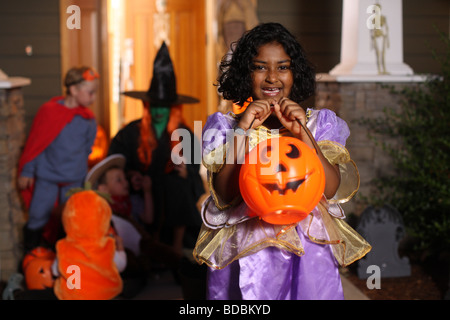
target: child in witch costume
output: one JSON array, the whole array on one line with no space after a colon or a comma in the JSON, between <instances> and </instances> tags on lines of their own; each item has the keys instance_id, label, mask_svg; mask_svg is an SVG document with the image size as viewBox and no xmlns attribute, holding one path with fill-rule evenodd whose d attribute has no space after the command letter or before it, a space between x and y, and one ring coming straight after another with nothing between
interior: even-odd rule
<instances>
[{"instance_id":1,"label":"child in witch costume","mask_svg":"<svg viewBox=\"0 0 450 320\"><path fill-rule=\"evenodd\" d=\"M24 230L24 239L25 251L39 245L43 229L49 220L52 210L57 202L62 205L67 199L66 192L72 188L81 187L88 168L88 159L96 134L97 126L93 112L86 108L94 102L98 86L99 73L88 67L82 67L69 69L65 78L66 96L55 97L41 106L35 117L22 154L19 161L18 174L18 183L25 205L29 210L29 217Z\"/></svg>"},{"instance_id":2,"label":"child in witch costume","mask_svg":"<svg viewBox=\"0 0 450 320\"><path fill-rule=\"evenodd\" d=\"M199 198L204 192L203 184L199 174L200 164L194 162L194 155L200 153L199 143L192 132L182 121L182 104L194 104L199 101L192 97L177 94L176 79L172 63L167 46L164 42L155 57L152 82L148 91L138 91L124 92L125 96L142 100L144 107L143 118L130 123L118 132L111 142L109 150L109 154L121 153L127 158L125 170L131 181L134 175L149 175L153 186L152 190L154 202L154 220L149 231L161 241L171 245L181 254L183 247L193 248L201 223L200 215L196 205ZM172 161L172 150L179 142L176 137L176 133L180 131L188 136L183 142L183 150L190 150L191 157L176 166Z\"/></svg>"},{"instance_id":3,"label":"child in witch costume","mask_svg":"<svg viewBox=\"0 0 450 320\"><path fill-rule=\"evenodd\" d=\"M342 220L345 216L339 204L348 201L356 192L359 186L359 177L357 169L344 146L349 134L348 125L331 110L303 109L299 104L314 93L315 83L315 72L306 59L302 48L289 31L279 24L269 23L259 25L247 33L237 42L230 59L223 59L221 66L222 74L219 80L219 92L223 93L224 98L242 106L239 114L231 113L227 114L217 113L210 116L203 130L203 162L208 171L208 179L211 195L203 204L202 212L203 224L194 252L197 262L208 264L208 299L292 300L305 299L344 299L338 265L345 266L364 256L371 248L367 242ZM251 214L247 205L242 199L239 182L241 164L238 160L245 151L244 145L252 149L263 140L285 136L298 139L316 151L323 167L326 181L322 198L319 203L305 219L288 225L271 224ZM280 165L279 170L287 171L291 169ZM231 143L230 136L237 142ZM229 152L234 145L235 152Z\"/></svg>"}]
</instances>

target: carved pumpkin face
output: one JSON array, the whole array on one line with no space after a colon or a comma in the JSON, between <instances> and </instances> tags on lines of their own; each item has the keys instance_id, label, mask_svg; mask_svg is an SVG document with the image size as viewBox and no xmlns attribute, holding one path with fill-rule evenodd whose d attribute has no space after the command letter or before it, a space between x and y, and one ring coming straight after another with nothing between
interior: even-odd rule
<instances>
[{"instance_id":1,"label":"carved pumpkin face","mask_svg":"<svg viewBox=\"0 0 450 320\"><path fill-rule=\"evenodd\" d=\"M246 155L245 162L241 167L239 183L242 196L249 208L251 216L257 215L265 221L272 224L289 224L296 223L307 217L321 199L325 186L325 175L323 167L315 151L298 139L291 137L283 137L266 140L262 142Z\"/></svg>"},{"instance_id":2,"label":"carved pumpkin face","mask_svg":"<svg viewBox=\"0 0 450 320\"><path fill-rule=\"evenodd\" d=\"M24 270L25 280L28 289L33 290L41 290L53 287L54 280L52 274L51 270L51 266L53 262L57 255L51 250L43 247L36 247L28 253L25 256L22 263L22 269Z\"/></svg>"}]
</instances>

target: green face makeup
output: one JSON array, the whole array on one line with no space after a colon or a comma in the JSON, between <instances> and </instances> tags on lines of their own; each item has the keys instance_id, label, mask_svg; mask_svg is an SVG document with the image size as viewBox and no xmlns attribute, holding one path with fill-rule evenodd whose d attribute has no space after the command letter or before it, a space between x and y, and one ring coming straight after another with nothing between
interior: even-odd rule
<instances>
[{"instance_id":1,"label":"green face makeup","mask_svg":"<svg viewBox=\"0 0 450 320\"><path fill-rule=\"evenodd\" d=\"M170 112L170 108L166 107L156 106L150 106L150 111L152 119L152 123L155 129L158 139L160 138L167 125L169 118Z\"/></svg>"}]
</instances>

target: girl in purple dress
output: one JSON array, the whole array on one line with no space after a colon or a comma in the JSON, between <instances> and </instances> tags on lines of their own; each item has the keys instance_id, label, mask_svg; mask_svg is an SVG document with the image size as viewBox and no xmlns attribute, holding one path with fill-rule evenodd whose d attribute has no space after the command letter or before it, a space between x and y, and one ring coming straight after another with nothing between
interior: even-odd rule
<instances>
[{"instance_id":1,"label":"girl in purple dress","mask_svg":"<svg viewBox=\"0 0 450 320\"><path fill-rule=\"evenodd\" d=\"M339 204L348 201L356 192L359 186L359 177L357 169L344 146L350 133L347 124L330 110L304 109L298 104L314 94L315 84L315 72L306 59L302 48L293 36L281 24L270 23L260 25L248 32L238 41L230 58L222 61L218 88L225 98L242 107L237 112L225 114L215 113L209 117L203 132L203 163L208 170L208 179L211 195L203 204L202 213L203 224L194 252L197 261L208 265L207 299L344 299L339 272L339 265L345 266L364 256L372 247L344 221L345 216ZM274 225L248 215L248 207L242 199L239 189L239 173L244 153L266 139L281 136L290 136L299 139L317 151L325 171L326 183L323 198L306 219L292 225Z\"/></svg>"}]
</instances>

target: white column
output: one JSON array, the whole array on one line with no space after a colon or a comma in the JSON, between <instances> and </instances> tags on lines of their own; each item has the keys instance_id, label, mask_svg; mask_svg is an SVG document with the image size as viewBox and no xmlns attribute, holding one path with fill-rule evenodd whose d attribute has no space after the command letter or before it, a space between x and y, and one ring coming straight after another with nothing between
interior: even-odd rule
<instances>
[{"instance_id":1,"label":"white column","mask_svg":"<svg viewBox=\"0 0 450 320\"><path fill-rule=\"evenodd\" d=\"M340 63L331 70L330 74L334 76L347 75L399 75L413 75L413 70L403 62L403 25L402 0L343 0L342 34L341 41L341 58ZM381 59L379 65L377 62L377 55L374 47L373 32L377 32L380 36L375 38L380 51L379 58L382 58L383 36L385 35L384 67L380 73L378 66L382 64ZM367 10L373 5L379 5L381 10L377 11L371 10Z\"/></svg>"}]
</instances>

